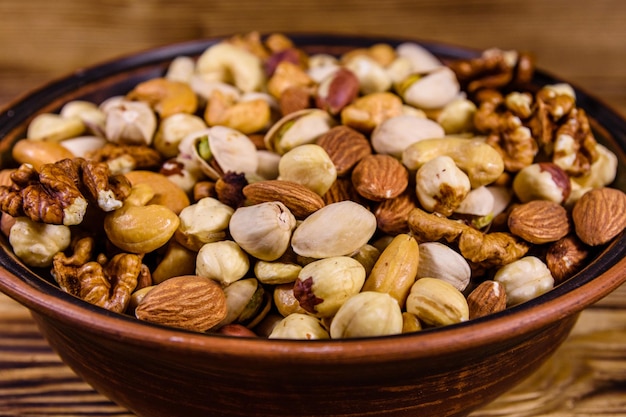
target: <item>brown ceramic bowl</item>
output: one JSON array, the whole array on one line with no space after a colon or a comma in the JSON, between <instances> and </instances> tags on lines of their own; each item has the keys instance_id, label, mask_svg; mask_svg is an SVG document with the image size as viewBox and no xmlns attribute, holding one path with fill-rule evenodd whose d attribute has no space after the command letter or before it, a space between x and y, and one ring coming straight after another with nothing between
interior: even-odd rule
<instances>
[{"instance_id":1,"label":"brown ceramic bowl","mask_svg":"<svg viewBox=\"0 0 626 417\"><path fill-rule=\"evenodd\" d=\"M602 298L626 280L626 237L624 233L601 249L583 271L545 295L492 316L421 333L359 340L301 341L250 339L200 334L153 325L95 307L60 291L52 282L47 272L27 268L12 254L5 238L0 243L0 290L28 307L49 343L78 375L107 397L142 417L236 416L463 416L507 391L539 367L567 337L580 311ZM214 41L204 40L160 48L80 71L37 90L0 113L0 149L5 164L10 163L8 152L14 141L22 137L28 122L36 113L57 111L63 103L76 98L98 102L110 96L126 92L139 81L162 74L171 59L179 55L197 55ZM578 103L591 115L598 139L618 154L620 166L615 186L626 190L626 121L599 101L579 90ZM396 44L398 40L316 35L293 37L306 50L338 53L377 42ZM476 51L427 43L423 44L442 58L474 57ZM538 85L556 82L555 78L539 71L533 81Z\"/></svg>"}]
</instances>

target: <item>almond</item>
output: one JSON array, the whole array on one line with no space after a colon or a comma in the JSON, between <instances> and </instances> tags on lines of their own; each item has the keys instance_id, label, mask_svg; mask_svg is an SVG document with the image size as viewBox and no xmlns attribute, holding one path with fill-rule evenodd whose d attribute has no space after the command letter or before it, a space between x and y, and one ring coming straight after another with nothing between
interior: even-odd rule
<instances>
[{"instance_id":1,"label":"almond","mask_svg":"<svg viewBox=\"0 0 626 417\"><path fill-rule=\"evenodd\" d=\"M388 155L378 154L372 154L361 159L354 169L351 176L353 185L358 193L369 200L380 201L397 197L407 188L409 176L407 171L400 161Z\"/></svg>"},{"instance_id":2,"label":"almond","mask_svg":"<svg viewBox=\"0 0 626 417\"><path fill-rule=\"evenodd\" d=\"M506 308L507 299L505 290L502 284L496 281L487 280L478 285L468 296L467 299L469 310L469 315L470 319L481 317L501 311Z\"/></svg>"},{"instance_id":3,"label":"almond","mask_svg":"<svg viewBox=\"0 0 626 417\"><path fill-rule=\"evenodd\" d=\"M226 316L227 310L225 294L220 285L211 279L194 275L187 275L167 279L150 290L143 298L135 310L135 314L138 319L163 325L201 332L208 330L222 321Z\"/></svg>"},{"instance_id":4,"label":"almond","mask_svg":"<svg viewBox=\"0 0 626 417\"><path fill-rule=\"evenodd\" d=\"M400 195L394 198L382 201L374 209L374 213L377 219L378 228L383 232L392 236L397 234L409 232L408 219L409 213L418 206L417 200L415 194L406 190Z\"/></svg>"},{"instance_id":5,"label":"almond","mask_svg":"<svg viewBox=\"0 0 626 417\"><path fill-rule=\"evenodd\" d=\"M581 269L590 252L589 247L584 244L575 234L571 234L553 243L548 249L546 256L546 263L552 275L555 280L555 284L559 284L569 278Z\"/></svg>"},{"instance_id":6,"label":"almond","mask_svg":"<svg viewBox=\"0 0 626 417\"><path fill-rule=\"evenodd\" d=\"M509 215L508 224L511 233L531 243L538 244L553 242L565 237L570 232L570 222L566 209L559 204L551 201L543 200L533 200L527 203L521 204L512 209Z\"/></svg>"},{"instance_id":7,"label":"almond","mask_svg":"<svg viewBox=\"0 0 626 417\"><path fill-rule=\"evenodd\" d=\"M583 242L591 246L596 246L606 243L623 231L626 226L626 195L622 190L606 187L591 190L584 194L575 204L572 211L572 217L576 233Z\"/></svg>"},{"instance_id":8,"label":"almond","mask_svg":"<svg viewBox=\"0 0 626 417\"><path fill-rule=\"evenodd\" d=\"M326 151L333 162L336 168L338 176L343 176L349 173L356 164L364 157L372 154L372 150L369 142L363 134L345 125L340 125L332 128L318 139L316 143Z\"/></svg>"},{"instance_id":9,"label":"almond","mask_svg":"<svg viewBox=\"0 0 626 417\"><path fill-rule=\"evenodd\" d=\"M297 219L304 219L314 212L325 206L324 202L321 197L311 190L301 184L284 180L267 180L253 183L248 185L243 188L243 193L250 204L257 204L265 202L279 201L287 207Z\"/></svg>"}]
</instances>

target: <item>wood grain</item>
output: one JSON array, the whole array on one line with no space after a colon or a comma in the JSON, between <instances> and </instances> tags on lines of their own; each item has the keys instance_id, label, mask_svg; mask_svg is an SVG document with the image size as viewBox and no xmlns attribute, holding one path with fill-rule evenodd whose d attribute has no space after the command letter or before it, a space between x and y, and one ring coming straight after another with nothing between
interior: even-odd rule
<instances>
[{"instance_id":1,"label":"wood grain","mask_svg":"<svg viewBox=\"0 0 626 417\"><path fill-rule=\"evenodd\" d=\"M348 0L254 1L182 0L175 2L160 0L100 0L84 2L73 0L31 0L18 2L2 1L0 7L0 108L30 90L72 71L123 55L170 43L257 30L263 32L327 32L397 36L438 41L483 49L491 46L533 51L539 67L575 83L626 115L626 5L623 0L525 0L484 0L471 2L459 0ZM488 406L475 412L471 417L553 417L626 416L626 286L582 314L571 336L548 363L523 383ZM0 293L0 416L133 416L96 392L65 365L42 337L26 309Z\"/></svg>"},{"instance_id":2,"label":"wood grain","mask_svg":"<svg viewBox=\"0 0 626 417\"><path fill-rule=\"evenodd\" d=\"M626 415L626 286L621 286L616 292L582 313L571 335L548 362L524 382L489 405L472 413L471 417L613 417ZM41 335L26 309L0 293L0 416L110 416L129 417L133 415L96 392L69 369L51 349Z\"/></svg>"},{"instance_id":3,"label":"wood grain","mask_svg":"<svg viewBox=\"0 0 626 417\"><path fill-rule=\"evenodd\" d=\"M622 113L626 115L626 3L621 0L572 1L568 0L486 0L469 2L458 0L345 0L304 0L296 2L285 0L258 2L254 0L224 1L181 0L174 3L163 0L100 0L85 2L73 0L30 0L26 2L0 2L0 16L5 17L0 28L0 105L43 83L79 68L155 46L188 40L257 30L263 32L327 32L400 36L444 42L478 48L498 47L533 51L540 67L557 74L603 98Z\"/></svg>"}]
</instances>

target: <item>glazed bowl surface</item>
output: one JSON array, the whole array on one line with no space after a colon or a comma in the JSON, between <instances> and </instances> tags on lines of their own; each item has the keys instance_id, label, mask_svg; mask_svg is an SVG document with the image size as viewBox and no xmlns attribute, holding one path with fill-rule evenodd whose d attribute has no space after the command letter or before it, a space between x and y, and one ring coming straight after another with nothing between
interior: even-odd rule
<instances>
[{"instance_id":1,"label":"glazed bowl surface","mask_svg":"<svg viewBox=\"0 0 626 417\"><path fill-rule=\"evenodd\" d=\"M499 313L459 324L418 333L376 338L323 341L295 341L208 335L158 326L96 307L59 290L46 271L26 267L13 253L5 237L0 241L0 290L29 308L43 335L71 368L98 391L141 417L170 416L464 416L513 387L545 362L569 334L580 312L626 282L626 237L623 233L600 250L582 271L544 295ZM162 47L78 71L38 89L11 104L0 113L0 150L3 164L10 164L10 149L24 134L29 121L37 114L57 111L69 100L89 100L97 103L115 95L126 93L143 80L163 75L172 59L181 55L196 56L218 40L208 39ZM588 111L597 139L618 155L619 167L614 187L626 190L626 121L594 96L576 88L578 105ZM306 51L336 54L381 42L397 44L405 40L331 35L294 35L294 42ZM442 59L476 57L477 51L437 43L419 42ZM559 78L538 70L532 82L538 86L560 82Z\"/></svg>"}]
</instances>

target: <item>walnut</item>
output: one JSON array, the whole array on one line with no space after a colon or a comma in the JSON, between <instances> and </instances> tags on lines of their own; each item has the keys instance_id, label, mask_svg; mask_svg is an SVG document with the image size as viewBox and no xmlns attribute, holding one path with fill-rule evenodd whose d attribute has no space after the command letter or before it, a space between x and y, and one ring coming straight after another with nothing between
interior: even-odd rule
<instances>
[{"instance_id":1,"label":"walnut","mask_svg":"<svg viewBox=\"0 0 626 417\"><path fill-rule=\"evenodd\" d=\"M76 225L82 222L86 212L88 201L94 201L104 211L110 211L120 207L130 191L130 183L124 177L110 175L108 165L79 158L73 158L42 165L38 173L30 164L22 164L11 176L12 184L8 186L0 186L0 209L13 217L25 216L34 221L50 224Z\"/></svg>"},{"instance_id":2,"label":"walnut","mask_svg":"<svg viewBox=\"0 0 626 417\"><path fill-rule=\"evenodd\" d=\"M473 94L483 89L503 89L526 84L531 80L534 72L534 60L529 54L515 51L506 51L494 48L483 51L481 56L476 58L456 60L448 64L450 68L454 71L463 88L471 94Z\"/></svg>"},{"instance_id":3,"label":"walnut","mask_svg":"<svg viewBox=\"0 0 626 417\"><path fill-rule=\"evenodd\" d=\"M579 107L571 111L566 121L561 125L556 134L552 159L555 164L559 166L572 176L580 176L589 172L591 168L591 164L595 162L599 157L596 147L596 141L589 124L585 111Z\"/></svg>"},{"instance_id":4,"label":"walnut","mask_svg":"<svg viewBox=\"0 0 626 417\"><path fill-rule=\"evenodd\" d=\"M467 224L416 208L409 213L408 222L411 233L419 242L438 241L444 239L450 243L456 243L463 257L470 261L474 269L483 269L508 264L524 256L530 248L530 244L506 232L496 232L486 233L478 230Z\"/></svg>"},{"instance_id":5,"label":"walnut","mask_svg":"<svg viewBox=\"0 0 626 417\"><path fill-rule=\"evenodd\" d=\"M103 257L99 257L99 261L91 261L94 243L92 237L85 237L75 241L73 248L74 252L72 256L67 256L62 252L57 253L53 259L52 275L61 289L90 303L115 312L124 312L129 304L131 294L137 286L139 277L145 272L145 267L142 263L142 256L133 254L123 253L116 254L108 261Z\"/></svg>"},{"instance_id":6,"label":"walnut","mask_svg":"<svg viewBox=\"0 0 626 417\"><path fill-rule=\"evenodd\" d=\"M538 146L529 129L523 123L523 117L529 117L532 98L526 95L514 95L521 99L515 100L509 99L505 100L502 96L493 93L481 102L474 118L475 127L479 132L487 135L486 142L492 146L499 152L503 159L506 172L516 172L533 163L538 150Z\"/></svg>"},{"instance_id":7,"label":"walnut","mask_svg":"<svg viewBox=\"0 0 626 417\"><path fill-rule=\"evenodd\" d=\"M552 88L543 87L535 96L536 108L533 116L527 123L544 154L551 157L552 161L572 176L580 176L589 172L592 163L598 159L597 144L584 109L576 107L575 97L567 93L559 92Z\"/></svg>"},{"instance_id":8,"label":"walnut","mask_svg":"<svg viewBox=\"0 0 626 417\"><path fill-rule=\"evenodd\" d=\"M543 88L535 94L535 111L531 120L529 120L528 125L531 129L539 145L544 151L548 155L552 154L552 147L556 131L561 120L575 108L575 98L568 94L559 94L553 89L547 88Z\"/></svg>"},{"instance_id":9,"label":"walnut","mask_svg":"<svg viewBox=\"0 0 626 417\"><path fill-rule=\"evenodd\" d=\"M143 145L131 145L117 144L109 142L102 147L87 154L85 158L99 162L106 162L113 173L120 174L135 170L143 169L150 170L157 168L161 165L163 159L160 153L153 148Z\"/></svg>"}]
</instances>

